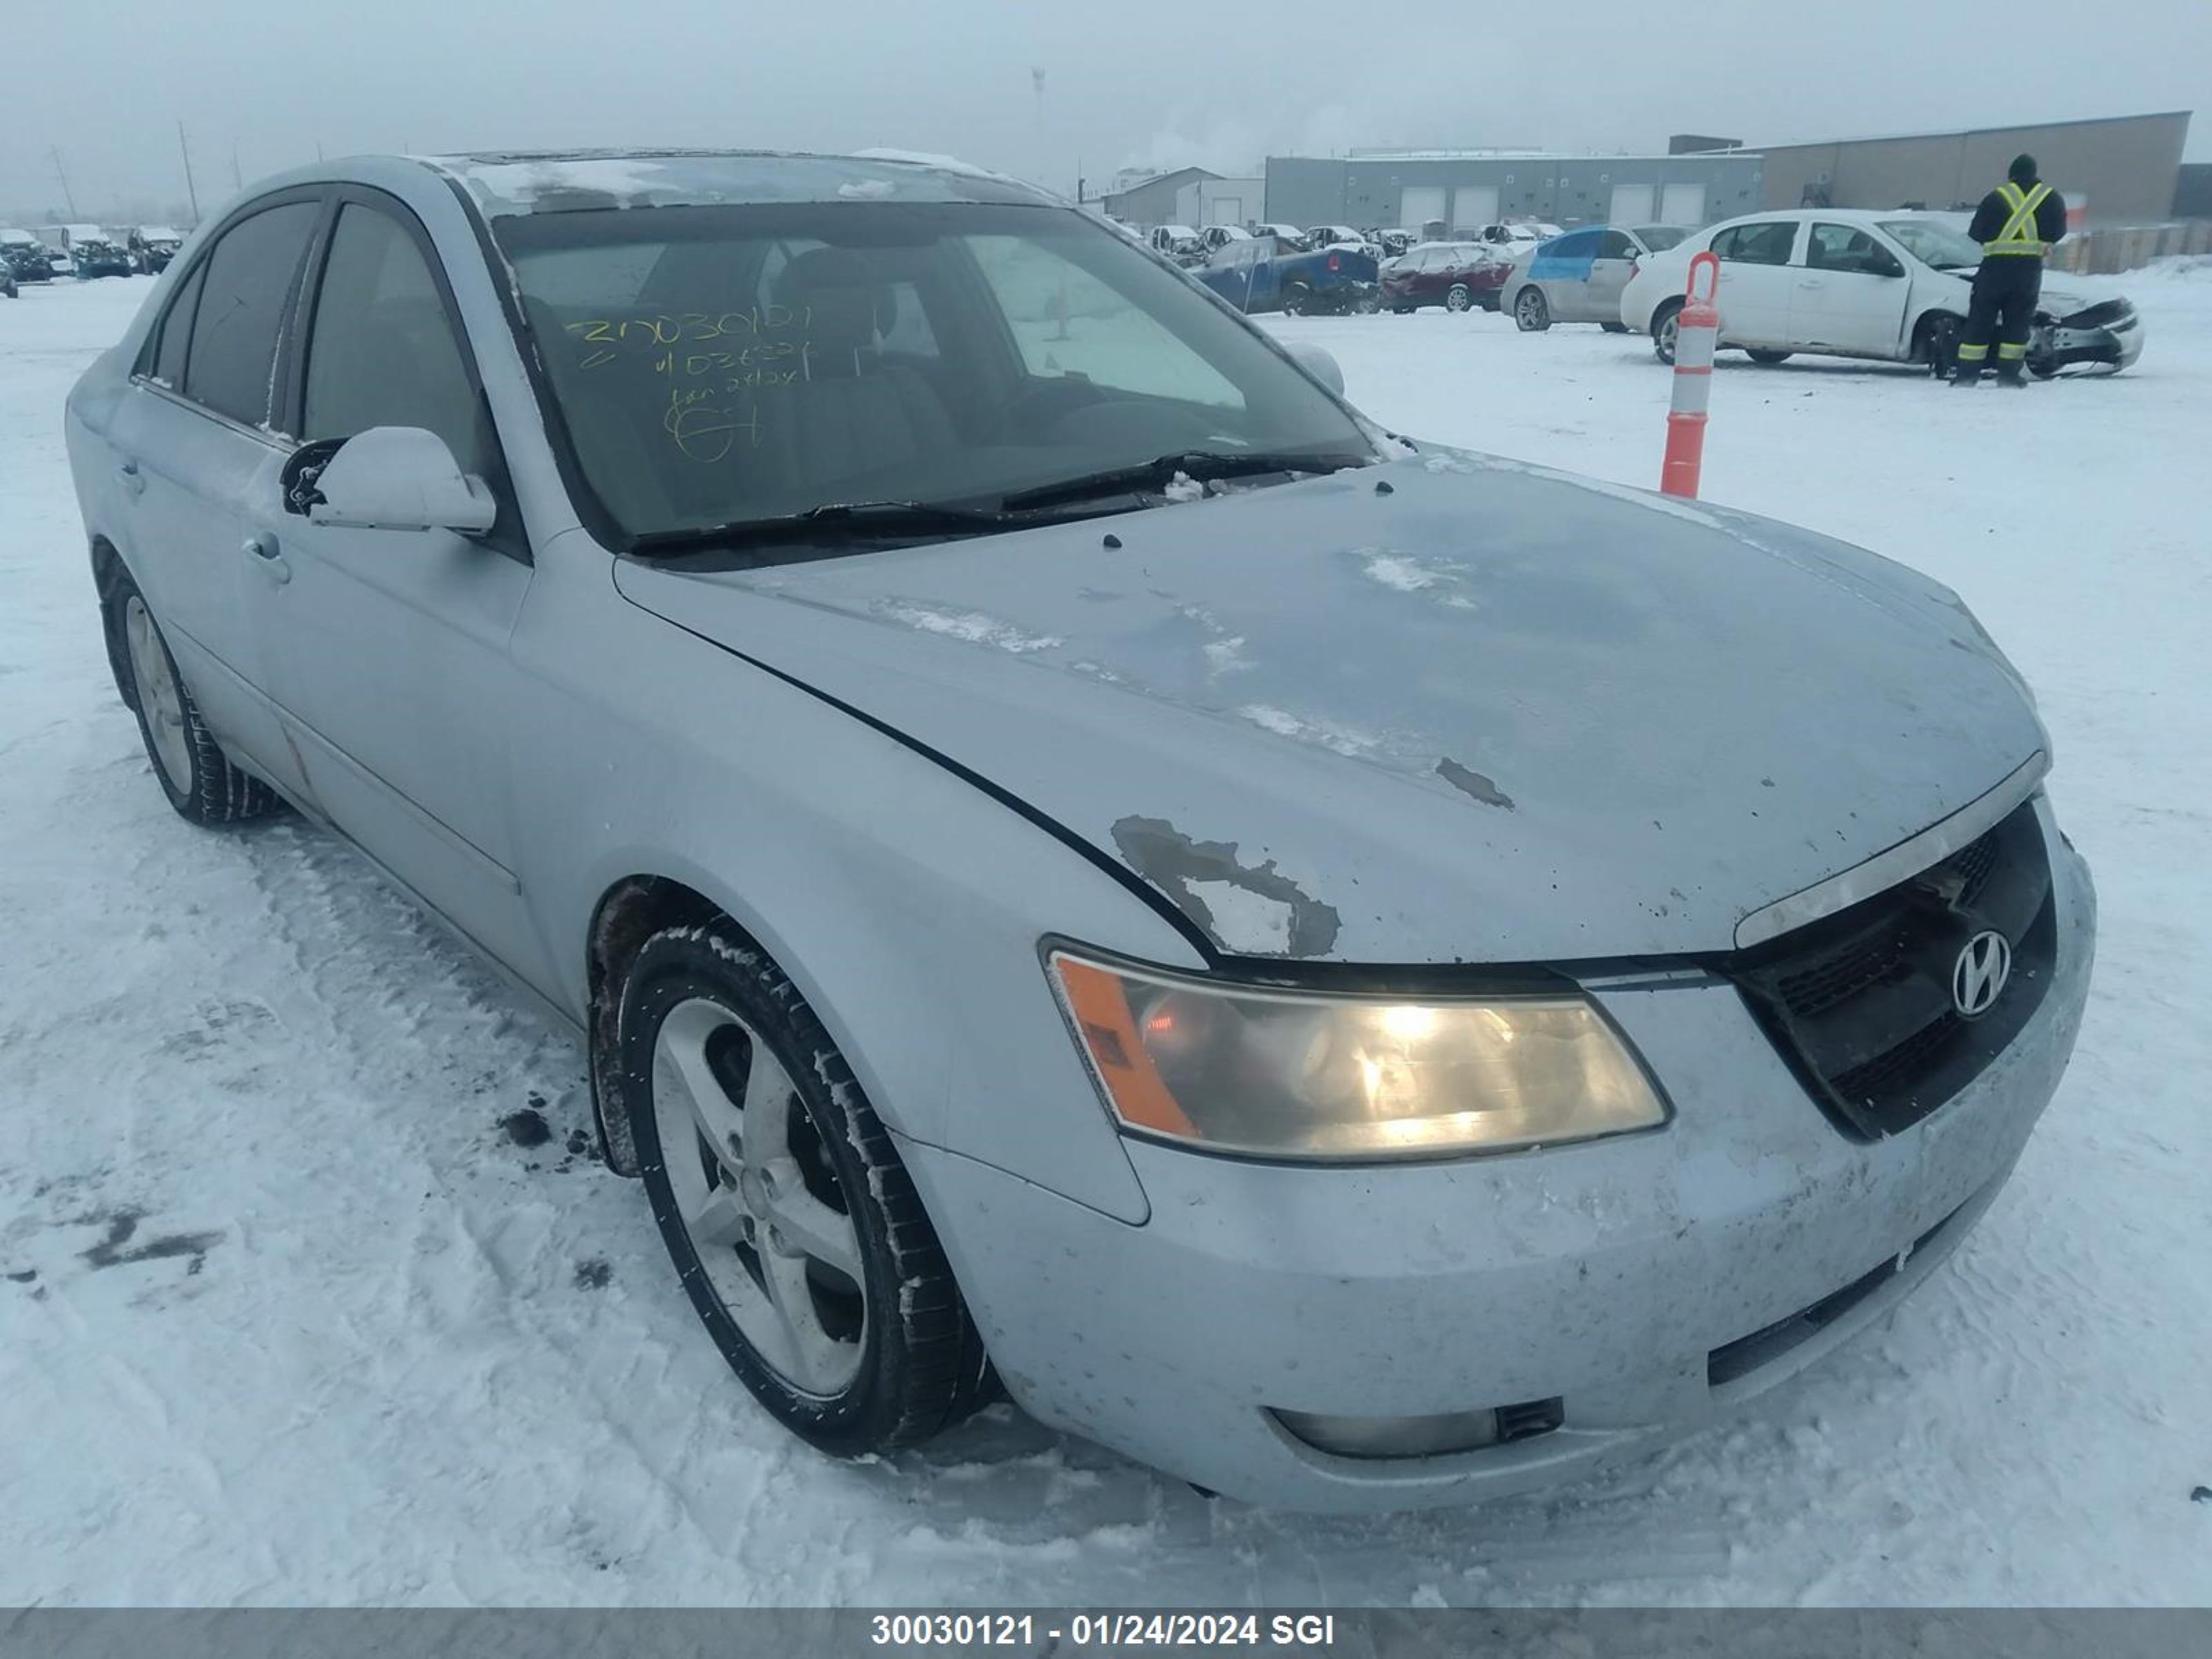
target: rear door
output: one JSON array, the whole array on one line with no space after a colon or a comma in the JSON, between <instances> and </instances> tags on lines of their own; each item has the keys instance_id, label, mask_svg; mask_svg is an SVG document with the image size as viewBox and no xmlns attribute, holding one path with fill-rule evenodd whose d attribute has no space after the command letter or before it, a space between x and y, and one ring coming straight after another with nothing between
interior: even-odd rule
<instances>
[{"instance_id":1,"label":"rear door","mask_svg":"<svg viewBox=\"0 0 2212 1659\"><path fill-rule=\"evenodd\" d=\"M278 641L274 690L318 799L348 835L455 924L526 978L538 978L537 946L524 915L517 877L507 761L512 723L524 702L508 645L533 569L495 435L441 267L426 232L404 206L379 192L349 186L339 194L302 294L301 343L288 389L307 443L338 441L379 425L424 428L444 440L465 471L485 477L499 502L500 520L488 536L314 525L273 491L260 501L258 529L285 574L263 593L269 633Z\"/></svg>"},{"instance_id":2,"label":"rear door","mask_svg":"<svg viewBox=\"0 0 2212 1659\"><path fill-rule=\"evenodd\" d=\"M1543 289L1553 319L1562 321L1589 320L1587 289L1601 246L1601 231L1594 228L1579 230L1549 240L1520 255L1528 261L1528 277Z\"/></svg>"},{"instance_id":3,"label":"rear door","mask_svg":"<svg viewBox=\"0 0 2212 1659\"><path fill-rule=\"evenodd\" d=\"M221 229L178 283L145 348L110 430L131 507L122 551L210 727L228 750L295 794L302 786L301 773L270 702L270 642L256 625L252 601L268 580L248 523L248 504L273 491L290 446L274 428L270 396L295 289L320 208L319 191L289 191L249 205Z\"/></svg>"},{"instance_id":4,"label":"rear door","mask_svg":"<svg viewBox=\"0 0 2212 1659\"><path fill-rule=\"evenodd\" d=\"M1792 295L1790 334L1803 348L1878 357L1897 356L1904 349L1905 317L1910 287L1904 263L1867 228L1814 221L1796 262Z\"/></svg>"},{"instance_id":5,"label":"rear door","mask_svg":"<svg viewBox=\"0 0 2212 1659\"><path fill-rule=\"evenodd\" d=\"M1725 228L1714 234L1711 246L1722 262L1716 302L1721 317L1721 339L1727 343L1788 349L1791 290L1796 276L1790 258L1800 239L1801 222L1794 219L1753 220Z\"/></svg>"}]
</instances>

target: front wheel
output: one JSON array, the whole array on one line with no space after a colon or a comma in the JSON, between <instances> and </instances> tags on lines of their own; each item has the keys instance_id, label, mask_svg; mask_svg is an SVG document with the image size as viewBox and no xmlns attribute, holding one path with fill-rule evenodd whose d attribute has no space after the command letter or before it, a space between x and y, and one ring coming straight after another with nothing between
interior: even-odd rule
<instances>
[{"instance_id":1,"label":"front wheel","mask_svg":"<svg viewBox=\"0 0 2212 1659\"><path fill-rule=\"evenodd\" d=\"M1530 285L1521 291L1515 302L1514 316L1516 325L1522 331L1545 331L1552 324L1547 298L1540 289Z\"/></svg>"},{"instance_id":2,"label":"front wheel","mask_svg":"<svg viewBox=\"0 0 2212 1659\"><path fill-rule=\"evenodd\" d=\"M1674 363L1679 331L1680 313L1685 302L1679 298L1666 302L1654 317L1650 330L1656 356L1662 363L1671 366Z\"/></svg>"},{"instance_id":3,"label":"front wheel","mask_svg":"<svg viewBox=\"0 0 2212 1659\"><path fill-rule=\"evenodd\" d=\"M616 1087L629 1116L646 1188L665 1246L700 1317L739 1380L783 1426L834 1455L862 1456L925 1440L981 1404L989 1376L980 1339L908 1175L846 1060L788 976L732 927L723 924L665 929L641 945L620 985Z\"/></svg>"},{"instance_id":4,"label":"front wheel","mask_svg":"<svg viewBox=\"0 0 2212 1659\"><path fill-rule=\"evenodd\" d=\"M1919 356L1933 377L1938 380L1948 380L1955 369L1958 348L1964 327L1960 319L1948 315L1938 315L1930 319L1921 326Z\"/></svg>"},{"instance_id":5,"label":"front wheel","mask_svg":"<svg viewBox=\"0 0 2212 1659\"><path fill-rule=\"evenodd\" d=\"M1471 290L1464 284L1454 284L1446 294L1444 302L1445 308L1451 313L1464 313L1469 309L1473 302Z\"/></svg>"}]
</instances>

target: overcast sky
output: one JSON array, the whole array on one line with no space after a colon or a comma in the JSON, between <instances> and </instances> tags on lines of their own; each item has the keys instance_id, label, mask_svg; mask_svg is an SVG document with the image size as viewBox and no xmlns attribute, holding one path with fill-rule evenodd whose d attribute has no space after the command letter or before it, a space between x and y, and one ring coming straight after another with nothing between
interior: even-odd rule
<instances>
[{"instance_id":1,"label":"overcast sky","mask_svg":"<svg viewBox=\"0 0 2212 1659\"><path fill-rule=\"evenodd\" d=\"M2212 161L2212 0L1722 0L1515 5L1481 0L866 0L769 5L735 0L8 0L0 33L9 69L0 116L0 211L34 216L64 204L49 147L58 147L81 217L121 216L185 198L176 124L185 122L204 209L232 191L234 159L246 180L327 153L643 143L838 149L877 145L948 152L1070 190L1079 162L1094 183L1121 166L1196 163L1234 171L1271 152L1327 154L1356 145L1525 146L1607 151L1662 149L1669 132L1695 131L1771 143L2197 107L2188 157Z\"/></svg>"}]
</instances>

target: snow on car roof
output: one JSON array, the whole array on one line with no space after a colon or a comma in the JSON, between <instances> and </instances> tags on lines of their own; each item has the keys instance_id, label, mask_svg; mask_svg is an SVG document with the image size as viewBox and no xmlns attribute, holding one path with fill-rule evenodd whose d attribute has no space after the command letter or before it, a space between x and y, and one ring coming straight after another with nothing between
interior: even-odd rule
<instances>
[{"instance_id":1,"label":"snow on car roof","mask_svg":"<svg viewBox=\"0 0 2212 1659\"><path fill-rule=\"evenodd\" d=\"M1035 186L945 157L885 149L842 155L759 151L670 149L483 153L417 158L459 183L488 216L504 216L543 211L711 204L885 200L919 202L1056 203L1058 198Z\"/></svg>"}]
</instances>

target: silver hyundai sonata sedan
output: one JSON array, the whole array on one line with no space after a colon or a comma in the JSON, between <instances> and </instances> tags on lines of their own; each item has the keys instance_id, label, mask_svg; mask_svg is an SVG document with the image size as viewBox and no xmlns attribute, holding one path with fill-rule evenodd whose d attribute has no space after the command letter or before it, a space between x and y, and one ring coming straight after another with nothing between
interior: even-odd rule
<instances>
[{"instance_id":1,"label":"silver hyundai sonata sedan","mask_svg":"<svg viewBox=\"0 0 2212 1659\"><path fill-rule=\"evenodd\" d=\"M67 434L110 658L162 788L186 819L212 826L289 806L331 827L584 1036L607 1162L641 1179L681 1283L732 1369L775 1418L827 1451L861 1455L925 1439L1002 1387L1031 1414L1212 1489L1270 1504L1343 1510L1463 1501L1570 1475L1723 1412L1887 1312L1953 1249L1998 1193L2070 1054L2092 963L2094 892L2043 789L2050 744L2026 685L1954 593L1878 556L1777 524L1388 436L1348 406L1326 358L1288 353L1171 266L1070 207L1008 179L917 158L654 153L356 160L275 178L207 222L69 399Z\"/></svg>"}]
</instances>

